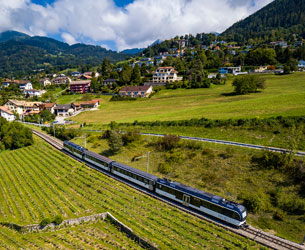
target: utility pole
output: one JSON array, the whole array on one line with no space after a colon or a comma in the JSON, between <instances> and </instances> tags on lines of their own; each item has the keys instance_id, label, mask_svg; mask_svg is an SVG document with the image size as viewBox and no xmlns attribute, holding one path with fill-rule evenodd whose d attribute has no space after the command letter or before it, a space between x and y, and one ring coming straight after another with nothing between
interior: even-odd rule
<instances>
[{"instance_id":1,"label":"utility pole","mask_svg":"<svg viewBox=\"0 0 305 250\"><path fill-rule=\"evenodd\" d=\"M149 153L151 152L147 152L147 173L149 173Z\"/></svg>"},{"instance_id":2,"label":"utility pole","mask_svg":"<svg viewBox=\"0 0 305 250\"><path fill-rule=\"evenodd\" d=\"M134 158L134 160L137 160L141 158L147 157L147 174L149 171L149 156L150 152L147 152L147 155L144 155Z\"/></svg>"}]
</instances>

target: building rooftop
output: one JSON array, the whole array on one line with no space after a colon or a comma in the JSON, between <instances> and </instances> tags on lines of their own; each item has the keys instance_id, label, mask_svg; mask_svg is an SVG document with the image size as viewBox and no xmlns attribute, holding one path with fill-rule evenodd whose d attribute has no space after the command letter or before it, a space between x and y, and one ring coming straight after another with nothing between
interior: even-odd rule
<instances>
[{"instance_id":1,"label":"building rooftop","mask_svg":"<svg viewBox=\"0 0 305 250\"><path fill-rule=\"evenodd\" d=\"M84 85L92 83L91 82L91 80L84 80L82 81L73 81L70 83L70 87L72 85Z\"/></svg>"},{"instance_id":2,"label":"building rooftop","mask_svg":"<svg viewBox=\"0 0 305 250\"><path fill-rule=\"evenodd\" d=\"M11 112L8 108L4 106L0 106L0 110L11 115L14 115L13 112Z\"/></svg>"},{"instance_id":3,"label":"building rooftop","mask_svg":"<svg viewBox=\"0 0 305 250\"><path fill-rule=\"evenodd\" d=\"M120 91L121 92L139 92L146 91L144 92L148 91L149 88L151 88L151 86L127 86L123 87Z\"/></svg>"}]
</instances>

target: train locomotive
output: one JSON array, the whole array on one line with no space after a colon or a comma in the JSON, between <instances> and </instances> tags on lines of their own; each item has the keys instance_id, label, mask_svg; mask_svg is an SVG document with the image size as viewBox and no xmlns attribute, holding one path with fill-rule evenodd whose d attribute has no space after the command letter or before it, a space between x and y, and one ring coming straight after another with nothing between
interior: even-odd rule
<instances>
[{"instance_id":1,"label":"train locomotive","mask_svg":"<svg viewBox=\"0 0 305 250\"><path fill-rule=\"evenodd\" d=\"M64 141L64 150L65 150L78 158L90 163L98 168L111 173L116 176L120 177L159 195L160 196L165 197L192 209L216 218L229 224L238 227L246 225L247 211L243 205L229 201L219 196L202 191L165 178L163 179L121 163L114 161L108 158L88 150L70 141Z\"/></svg>"}]
</instances>

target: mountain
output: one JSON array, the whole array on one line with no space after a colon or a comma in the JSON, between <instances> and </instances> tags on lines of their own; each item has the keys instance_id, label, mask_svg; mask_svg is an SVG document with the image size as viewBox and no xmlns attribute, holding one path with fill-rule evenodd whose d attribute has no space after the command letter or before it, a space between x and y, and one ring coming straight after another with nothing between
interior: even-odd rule
<instances>
[{"instance_id":1,"label":"mountain","mask_svg":"<svg viewBox=\"0 0 305 250\"><path fill-rule=\"evenodd\" d=\"M132 49L127 49L120 52L121 53L123 54L134 55L141 53L144 49L145 48L134 48Z\"/></svg>"},{"instance_id":2,"label":"mountain","mask_svg":"<svg viewBox=\"0 0 305 250\"><path fill-rule=\"evenodd\" d=\"M221 36L221 38L229 41L246 42L250 39L265 41L273 41L281 39L291 40L295 34L296 35L305 38L305 0L275 0L263 8L247 18L236 23L219 36Z\"/></svg>"},{"instance_id":3,"label":"mountain","mask_svg":"<svg viewBox=\"0 0 305 250\"><path fill-rule=\"evenodd\" d=\"M15 31L5 31L7 32L0 33L0 42L5 42L11 40L19 40L28 38L31 37L26 34Z\"/></svg>"},{"instance_id":4,"label":"mountain","mask_svg":"<svg viewBox=\"0 0 305 250\"><path fill-rule=\"evenodd\" d=\"M35 36L31 37L25 34L14 31L7 31L0 34L0 76L5 77L12 74L17 76L30 73L38 69L42 69L47 72L54 69L74 68L83 65L90 65L95 66L101 64L104 58L108 58L112 62L123 60L127 57L125 54L118 53L98 46L81 44L75 44L71 46L66 43L58 41L52 38Z\"/></svg>"}]
</instances>

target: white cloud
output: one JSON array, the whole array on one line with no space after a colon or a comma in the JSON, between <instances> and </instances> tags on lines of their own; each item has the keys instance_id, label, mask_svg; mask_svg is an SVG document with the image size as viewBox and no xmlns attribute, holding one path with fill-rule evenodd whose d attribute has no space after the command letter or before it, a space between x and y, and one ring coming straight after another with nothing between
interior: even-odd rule
<instances>
[{"instance_id":1,"label":"white cloud","mask_svg":"<svg viewBox=\"0 0 305 250\"><path fill-rule=\"evenodd\" d=\"M76 40L71 34L63 32L61 36L65 42L69 44L70 45L76 44L77 42Z\"/></svg>"},{"instance_id":2,"label":"white cloud","mask_svg":"<svg viewBox=\"0 0 305 250\"><path fill-rule=\"evenodd\" d=\"M136 47L145 47L157 39L164 39L179 35L190 33L194 34L204 32L223 31L235 22L248 16L273 0L219 0L215 1L207 0L136 0L132 3L122 8L117 7L112 0L58 0L53 4L45 7L31 3L30 0L0 0L0 31L12 29L35 35L50 35L60 33L62 38L71 45L77 41L92 41L98 44L102 44L106 41L113 40L119 50Z\"/></svg>"}]
</instances>

